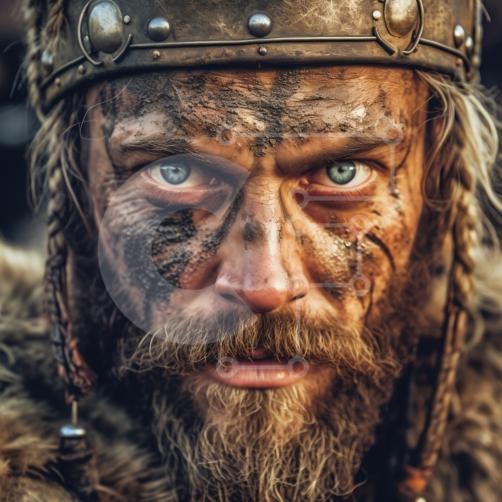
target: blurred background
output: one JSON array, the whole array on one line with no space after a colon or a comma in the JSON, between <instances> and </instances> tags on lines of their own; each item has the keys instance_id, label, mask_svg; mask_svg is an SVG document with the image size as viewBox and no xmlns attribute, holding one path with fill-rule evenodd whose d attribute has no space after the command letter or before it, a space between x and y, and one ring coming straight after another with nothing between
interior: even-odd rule
<instances>
[{"instance_id":1,"label":"blurred background","mask_svg":"<svg viewBox=\"0 0 502 502\"><path fill-rule=\"evenodd\" d=\"M39 247L43 243L43 227L39 217L34 216L29 203L27 169L27 148L37 128L36 119L26 103L26 92L20 68L24 52L22 38L24 33L22 15L19 5L20 0L0 0L0 168L1 172L0 193L0 236L13 243ZM502 87L502 0L485 0L486 11L482 74L484 84L488 89L492 89L498 101L502 106L502 98L497 90Z\"/></svg>"}]
</instances>

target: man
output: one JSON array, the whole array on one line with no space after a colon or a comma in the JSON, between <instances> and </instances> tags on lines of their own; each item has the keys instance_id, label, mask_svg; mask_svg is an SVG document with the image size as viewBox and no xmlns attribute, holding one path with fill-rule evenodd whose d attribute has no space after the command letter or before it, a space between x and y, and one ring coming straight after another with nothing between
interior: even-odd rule
<instances>
[{"instance_id":1,"label":"man","mask_svg":"<svg viewBox=\"0 0 502 502\"><path fill-rule=\"evenodd\" d=\"M500 348L481 318L483 313L495 327L499 310L497 254L482 225L481 199L498 211L501 205L491 187L491 172L497 149L496 128L472 86L478 64L479 10L472 2L453 1L229 2L156 2L94 1L31 1L26 5L30 93L42 121L33 149L34 171L45 174L49 217L46 280L52 337L72 414L72 425L63 426L68 412L54 366L47 354L48 338L32 259L5 249L2 270L3 395L0 410L0 487L5 500L426 500L497 500L501 475Z\"/></svg>"}]
</instances>

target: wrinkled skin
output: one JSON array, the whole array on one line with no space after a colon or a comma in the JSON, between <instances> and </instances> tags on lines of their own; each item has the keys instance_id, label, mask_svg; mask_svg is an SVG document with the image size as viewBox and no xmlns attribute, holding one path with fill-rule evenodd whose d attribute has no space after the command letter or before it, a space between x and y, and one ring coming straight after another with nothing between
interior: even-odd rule
<instances>
[{"instance_id":1,"label":"wrinkled skin","mask_svg":"<svg viewBox=\"0 0 502 502\"><path fill-rule=\"evenodd\" d=\"M142 332L152 332L177 318L203 324L197 335L202 337L222 319L234 315L250 323L230 328L212 340L220 348L212 354L181 352L177 357L191 359L191 365L169 364L173 349L155 359L158 337L149 338L150 350L134 362L144 369L165 368L160 393L183 394L179 401L195 408L210 427L202 430L210 448L226 456L214 443L226 436L235 443L246 440L229 423L251 434L270 429L279 448L293 437L299 438L324 409L320 402L337 408L308 438L349 423L347 445L340 458L327 466L341 471L339 479L296 466L309 479L324 476L336 489L328 496L352 491L352 480L372 439L380 405L389 399L401 364L412 351L415 330L407 326L413 308L419 309L424 302L407 298L424 203L421 190L424 161L427 90L411 71L398 69L325 67L287 70L187 72L138 76L94 87L89 93L84 163L87 170L90 197L101 242L102 262L116 283L109 290L118 307ZM273 358L301 357L307 371L291 385L278 389L235 387L214 379L205 367L223 357L248 358L263 348ZM276 489L254 472L258 488L252 488L253 473L240 483L243 491L262 500L294 496L286 488ZM339 160L352 160L359 171L354 181L345 185L332 182L326 167ZM189 178L178 185L166 183L159 168L175 161L191 167ZM286 319L300 319L296 345L277 341L278 325ZM186 324L178 329L184 345L202 345ZM227 482L224 468L211 473L214 483ZM263 414L250 410L250 395L263 406ZM266 340L264 326L255 320L269 319L272 327ZM316 491L302 493L302 499L321 499ZM332 350L318 347L324 332ZM157 404L157 429L160 422L158 413L174 414ZM227 455L243 471L242 457ZM307 463L320 460L292 452ZM135 331L133 353L142 337ZM217 343L230 334L229 346ZM356 383L361 375L368 375L368 382ZM357 399L369 401L359 408Z\"/></svg>"}]
</instances>

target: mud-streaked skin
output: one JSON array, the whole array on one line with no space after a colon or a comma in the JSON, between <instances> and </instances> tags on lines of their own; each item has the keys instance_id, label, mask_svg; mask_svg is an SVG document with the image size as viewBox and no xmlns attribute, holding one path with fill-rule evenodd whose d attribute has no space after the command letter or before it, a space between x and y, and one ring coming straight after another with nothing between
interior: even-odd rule
<instances>
[{"instance_id":1,"label":"mud-streaked skin","mask_svg":"<svg viewBox=\"0 0 502 502\"><path fill-rule=\"evenodd\" d=\"M320 67L306 69L252 70L223 70L207 72L181 72L135 76L94 87L88 94L88 139L85 145L91 196L98 228L103 221L110 259L119 272L122 287L137 313L156 326L172 313L202 317L240 309L256 313L287 312L309 319L326 313L337 318L342 326L359 331L379 315L379 306L395 282L405 280L423 207L421 188L423 172L427 89L408 69ZM169 185L153 174L155 162L173 155L185 156L191 163L193 179L186 188ZM151 256L161 277L174 287L169 295L144 294L155 279L135 269L144 232L152 234ZM334 185L326 176L326 165L341 158L356 161L368 174L361 184L352 188ZM166 212L160 224L151 225L159 211Z\"/></svg>"}]
</instances>

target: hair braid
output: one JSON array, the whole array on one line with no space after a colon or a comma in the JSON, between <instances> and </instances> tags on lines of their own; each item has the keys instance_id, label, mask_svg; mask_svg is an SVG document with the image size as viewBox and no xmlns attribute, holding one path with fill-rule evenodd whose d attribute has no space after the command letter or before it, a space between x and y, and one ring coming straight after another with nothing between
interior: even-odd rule
<instances>
[{"instance_id":1,"label":"hair braid","mask_svg":"<svg viewBox=\"0 0 502 502\"><path fill-rule=\"evenodd\" d=\"M48 199L48 230L47 245L46 290L48 302L48 311L53 327L53 344L62 375L67 380L69 393L76 397L88 391L93 384L94 376L79 355L76 339L72 335L72 326L68 303L67 279L66 275L67 263L69 252L65 235L65 229L71 217L71 212L74 208L68 193L66 174L68 168L67 163L70 147L64 139L67 124L75 122L75 116L78 112L73 110L69 103L63 101L56 106L46 118L43 129L50 129L45 151L46 157L45 161Z\"/></svg>"},{"instance_id":2,"label":"hair braid","mask_svg":"<svg viewBox=\"0 0 502 502\"><path fill-rule=\"evenodd\" d=\"M456 379L457 368L464 349L467 324L469 320L475 321L475 253L479 249L484 229L482 209L477 203L479 192L483 193L495 209L501 211L502 205L493 190L491 182L498 146L496 129L492 119L477 97L476 89L456 86L442 77L433 77L427 74L420 75L429 84L433 94L440 101L442 128L433 155L433 162L440 171L432 175L435 179L435 188L440 194L440 200L448 203L443 208L444 229L453 239L453 258L450 273L449 290L445 312L444 333L437 370L435 390L426 425L413 455L411 465L406 468L406 479L400 487L407 501L411 494L412 501L424 492L440 453ZM472 135L474 123L478 126L481 134ZM430 173L432 165L426 171Z\"/></svg>"},{"instance_id":3,"label":"hair braid","mask_svg":"<svg viewBox=\"0 0 502 502\"><path fill-rule=\"evenodd\" d=\"M66 0L53 0L50 5L48 10L47 23L45 29L45 35L47 39L47 44L49 49L52 49L59 44L61 37L61 33L64 22L64 5Z\"/></svg>"},{"instance_id":4,"label":"hair braid","mask_svg":"<svg viewBox=\"0 0 502 502\"><path fill-rule=\"evenodd\" d=\"M69 392L74 398L88 391L92 385L94 378L93 374L79 355L76 339L72 335L72 324L68 304L67 278L66 273L69 252L65 230L74 208L69 194L73 195L68 176L75 158L76 142L64 139L70 125L78 123L78 107L75 107L70 98L63 100L48 113L44 113L41 106L40 85L42 77L41 70L41 41L45 40L45 49L54 51L61 40L61 33L64 21L64 0L52 1L45 15L40 1L30 0L25 5L28 51L26 61L26 71L31 102L35 108L41 124L31 149L32 190L36 201L40 192L47 194L48 235L47 240L46 288L48 314L53 327L52 338L56 357L60 367L60 372L67 382ZM47 18L45 29L41 30L42 14Z\"/></svg>"},{"instance_id":5,"label":"hair braid","mask_svg":"<svg viewBox=\"0 0 502 502\"><path fill-rule=\"evenodd\" d=\"M36 0L30 0L25 3L24 13L24 17L26 28L26 43L27 47L25 59L25 73L28 84L28 90L30 101L35 110L40 121L44 120L41 108L40 81L41 81L40 68L40 28L42 13L40 6L40 2Z\"/></svg>"},{"instance_id":6,"label":"hair braid","mask_svg":"<svg viewBox=\"0 0 502 502\"><path fill-rule=\"evenodd\" d=\"M474 282L474 274L475 262L473 254L478 242L477 215L475 197L475 181L466 165L459 165L456 177L452 177L453 206L451 210L452 223L450 232L452 236L454 253L450 275L450 285L445 314L445 326L435 392L426 429L422 441L418 463L420 470L426 474L426 479L430 476L439 456L445 429L447 424L449 409L455 383L456 373L464 345L468 317L473 314Z\"/></svg>"}]
</instances>

